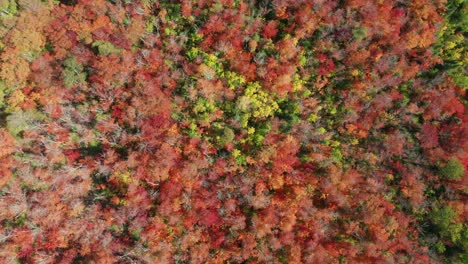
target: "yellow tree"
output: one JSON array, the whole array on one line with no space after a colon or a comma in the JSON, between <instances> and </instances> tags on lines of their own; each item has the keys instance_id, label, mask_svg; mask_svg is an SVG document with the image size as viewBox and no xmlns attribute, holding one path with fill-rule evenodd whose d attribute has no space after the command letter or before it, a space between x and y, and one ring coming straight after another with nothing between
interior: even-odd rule
<instances>
[{"instance_id":1,"label":"yellow tree","mask_svg":"<svg viewBox=\"0 0 468 264\"><path fill-rule=\"evenodd\" d=\"M26 85L27 79L30 73L30 63L38 57L44 48L46 41L42 33L45 26L48 22L50 17L50 9L52 5L42 4L41 1L34 0L32 1L19 1L19 10L17 18L9 20L10 24L10 28L3 28L8 32L4 32L3 44L6 48L1 51L0 58L0 79L4 85L0 86L3 88L0 93L5 95L6 102L14 104L7 108L11 110L17 107L20 102L17 98L25 98L20 94L22 89ZM7 100L11 94L15 95L14 100ZM0 105L4 103L2 99Z\"/></svg>"}]
</instances>

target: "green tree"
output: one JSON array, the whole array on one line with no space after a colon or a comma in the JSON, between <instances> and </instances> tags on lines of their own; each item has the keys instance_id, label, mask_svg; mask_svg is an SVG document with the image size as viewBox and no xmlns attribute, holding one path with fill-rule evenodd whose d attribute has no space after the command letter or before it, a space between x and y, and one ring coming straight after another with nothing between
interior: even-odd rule
<instances>
[{"instance_id":1,"label":"green tree","mask_svg":"<svg viewBox=\"0 0 468 264\"><path fill-rule=\"evenodd\" d=\"M463 177L464 171L464 167L462 163L456 158L450 158L444 166L439 169L439 174L444 178L451 180L457 180Z\"/></svg>"}]
</instances>

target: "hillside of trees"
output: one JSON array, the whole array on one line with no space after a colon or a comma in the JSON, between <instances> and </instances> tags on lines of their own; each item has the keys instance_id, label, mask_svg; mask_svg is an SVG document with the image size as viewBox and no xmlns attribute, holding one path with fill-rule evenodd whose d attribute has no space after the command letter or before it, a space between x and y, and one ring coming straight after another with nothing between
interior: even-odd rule
<instances>
[{"instance_id":1,"label":"hillside of trees","mask_svg":"<svg viewBox=\"0 0 468 264\"><path fill-rule=\"evenodd\" d=\"M467 52L468 6L466 0L25 0L0 0L0 263L196 263L242 264L265 263L340 263L468 263L468 141Z\"/></svg>"}]
</instances>

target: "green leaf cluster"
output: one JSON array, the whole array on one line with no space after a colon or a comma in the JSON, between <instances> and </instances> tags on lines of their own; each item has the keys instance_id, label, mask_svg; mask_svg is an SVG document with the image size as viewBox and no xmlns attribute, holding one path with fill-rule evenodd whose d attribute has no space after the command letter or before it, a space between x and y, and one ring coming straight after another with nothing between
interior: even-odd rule
<instances>
[{"instance_id":1,"label":"green leaf cluster","mask_svg":"<svg viewBox=\"0 0 468 264\"><path fill-rule=\"evenodd\" d=\"M96 48L99 54L101 55L108 56L111 54L120 54L121 50L121 49L116 48L113 44L107 41L97 40L99 41L95 41L92 45L92 47Z\"/></svg>"},{"instance_id":2,"label":"green leaf cluster","mask_svg":"<svg viewBox=\"0 0 468 264\"><path fill-rule=\"evenodd\" d=\"M12 135L17 136L22 132L33 127L36 124L45 118L43 114L34 110L28 110L26 111L20 110L10 114L6 119L7 121L7 129Z\"/></svg>"},{"instance_id":3,"label":"green leaf cluster","mask_svg":"<svg viewBox=\"0 0 468 264\"><path fill-rule=\"evenodd\" d=\"M468 28L468 16L466 15L468 11L468 5L466 4L466 0L449 0L447 3L447 8L444 23L438 33L438 40L434 47L434 52L443 59L444 63L439 67L442 71L446 71L454 80L459 85L465 88L468 88L468 74L467 70L468 58L468 54L466 42L466 36Z\"/></svg>"},{"instance_id":4,"label":"green leaf cluster","mask_svg":"<svg viewBox=\"0 0 468 264\"><path fill-rule=\"evenodd\" d=\"M466 225L462 222L456 222L457 213L450 205L445 205L436 207L430 212L429 217L432 223L435 227L441 240L436 243L435 246L436 250L440 253L445 252L445 248L449 245L453 245L462 249L465 251L468 250L468 229Z\"/></svg>"},{"instance_id":5,"label":"green leaf cluster","mask_svg":"<svg viewBox=\"0 0 468 264\"><path fill-rule=\"evenodd\" d=\"M64 82L66 88L73 88L75 85L83 83L86 81L86 74L84 71L84 66L77 62L76 58L72 57L70 57L65 60L63 64L64 65L64 69L62 74Z\"/></svg>"},{"instance_id":6,"label":"green leaf cluster","mask_svg":"<svg viewBox=\"0 0 468 264\"><path fill-rule=\"evenodd\" d=\"M457 180L463 177L464 171L464 167L462 163L456 158L450 158L444 166L439 169L439 175L444 178L450 180Z\"/></svg>"}]
</instances>

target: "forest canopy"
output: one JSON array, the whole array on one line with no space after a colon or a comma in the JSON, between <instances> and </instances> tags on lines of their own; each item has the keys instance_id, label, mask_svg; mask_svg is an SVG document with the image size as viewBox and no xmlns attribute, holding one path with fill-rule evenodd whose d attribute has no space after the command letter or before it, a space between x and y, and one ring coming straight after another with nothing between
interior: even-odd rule
<instances>
[{"instance_id":1,"label":"forest canopy","mask_svg":"<svg viewBox=\"0 0 468 264\"><path fill-rule=\"evenodd\" d=\"M468 263L467 181L468 157L467 72L467 0L64 0L0 0L0 263L461 263Z\"/></svg>"}]
</instances>

